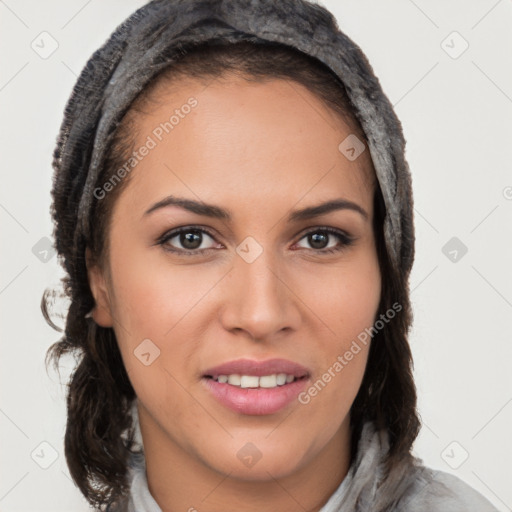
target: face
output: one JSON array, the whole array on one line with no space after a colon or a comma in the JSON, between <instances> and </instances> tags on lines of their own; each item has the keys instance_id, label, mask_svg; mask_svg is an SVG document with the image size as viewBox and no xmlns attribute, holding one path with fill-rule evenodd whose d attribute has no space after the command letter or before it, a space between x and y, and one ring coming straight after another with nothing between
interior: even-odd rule
<instances>
[{"instance_id":1,"label":"face","mask_svg":"<svg viewBox=\"0 0 512 512\"><path fill-rule=\"evenodd\" d=\"M349 160L337 147L354 131L305 87L282 80L251 83L232 76L208 84L183 80L160 88L157 104L137 119L135 148L148 147L130 172L130 180L114 204L109 234L109 251L107 268L89 267L89 279L97 305L92 316L99 325L114 328L123 360L138 399L139 417L146 453L156 452L243 479L262 479L290 475L348 441L349 410L362 382L369 346L362 345L350 361L344 356L360 333L374 324L382 288L372 225L374 184L368 147L356 160ZM296 213L332 201L344 201L335 209L328 209L315 216ZM243 359L247 366L215 367ZM260 457L256 464L242 463L247 455ZM171 129L163 123L178 109ZM179 207L169 198L188 200Z\"/></svg>"}]
</instances>

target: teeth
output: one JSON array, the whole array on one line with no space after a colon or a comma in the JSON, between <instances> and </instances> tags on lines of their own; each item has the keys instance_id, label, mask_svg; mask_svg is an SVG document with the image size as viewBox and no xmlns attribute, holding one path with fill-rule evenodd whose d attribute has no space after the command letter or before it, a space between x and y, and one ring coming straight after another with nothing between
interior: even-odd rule
<instances>
[{"instance_id":1,"label":"teeth","mask_svg":"<svg viewBox=\"0 0 512 512\"><path fill-rule=\"evenodd\" d=\"M228 383L232 385L240 386L241 384L241 376L237 374L233 374L228 376Z\"/></svg>"},{"instance_id":2,"label":"teeth","mask_svg":"<svg viewBox=\"0 0 512 512\"><path fill-rule=\"evenodd\" d=\"M273 388L293 382L296 378L292 375L288 375L284 373L277 374L261 376L262 377L236 374L226 375L219 375L215 380L221 383L226 383L243 388Z\"/></svg>"},{"instance_id":3,"label":"teeth","mask_svg":"<svg viewBox=\"0 0 512 512\"><path fill-rule=\"evenodd\" d=\"M255 388L259 386L259 377L255 376L247 376L243 375L242 377L241 375L241 380L240 387L245 388Z\"/></svg>"},{"instance_id":4,"label":"teeth","mask_svg":"<svg viewBox=\"0 0 512 512\"><path fill-rule=\"evenodd\" d=\"M287 375L284 373L279 373L281 374L277 374L276 380L278 385L284 385L287 381ZM291 379L290 382L293 380L293 376L291 375L290 374Z\"/></svg>"},{"instance_id":5,"label":"teeth","mask_svg":"<svg viewBox=\"0 0 512 512\"><path fill-rule=\"evenodd\" d=\"M272 388L277 387L277 376L275 375L267 375L269 376L265 376L259 377L259 387L268 388Z\"/></svg>"}]
</instances>

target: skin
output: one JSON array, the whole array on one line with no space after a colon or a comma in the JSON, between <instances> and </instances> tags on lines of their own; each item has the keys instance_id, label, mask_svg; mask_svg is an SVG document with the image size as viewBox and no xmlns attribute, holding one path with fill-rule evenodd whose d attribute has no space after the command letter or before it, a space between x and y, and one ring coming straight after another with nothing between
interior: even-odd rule
<instances>
[{"instance_id":1,"label":"skin","mask_svg":"<svg viewBox=\"0 0 512 512\"><path fill-rule=\"evenodd\" d=\"M207 368L241 357L260 360L278 357L295 361L310 369L310 383L316 382L350 346L360 332L374 325L382 287L372 225L374 178L368 147L355 161L349 161L337 147L353 130L308 89L281 79L255 83L229 75L208 85L185 79L158 87L158 101L137 118L136 147L192 95L199 103L131 172L131 179L115 203L110 227L108 261L103 268L89 263L89 280L96 303L92 318L101 326L113 327L129 377L136 392L141 431L145 449L149 490L163 511L221 512L275 510L288 511L319 510L343 480L349 468L350 452L349 410L361 384L370 345L365 347L305 406L296 400L278 413L260 416L238 414L220 404L207 390L200 379ZM208 229L215 237L203 234L205 253L192 256L168 252L156 240L174 228L193 225ZM171 205L144 216L150 207L170 194L211 203L232 211L232 222L201 216ZM355 202L369 214L367 219L354 210L342 209L305 221L290 223L285 220L290 211L339 197ZM328 235L323 246L342 248L331 255L305 235L310 231L319 232L323 226L341 230L355 239L348 247L334 235ZM256 260L248 264L235 250L250 235L264 250ZM144 339L151 339L161 354L147 367L133 353ZM236 453L249 441L263 454L252 468L241 463ZM166 242L167 247L185 250L178 235Z\"/></svg>"}]
</instances>

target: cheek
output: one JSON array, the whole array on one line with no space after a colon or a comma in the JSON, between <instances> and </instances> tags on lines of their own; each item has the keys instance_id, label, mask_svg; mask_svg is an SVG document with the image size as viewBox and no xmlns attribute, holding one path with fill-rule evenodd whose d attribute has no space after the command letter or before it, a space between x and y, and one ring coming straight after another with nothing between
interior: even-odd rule
<instances>
[{"instance_id":1,"label":"cheek","mask_svg":"<svg viewBox=\"0 0 512 512\"><path fill-rule=\"evenodd\" d=\"M135 343L139 337L161 340L172 335L172 331L176 326L181 327L186 321L188 316L205 296L216 281L216 277L210 272L201 271L199 266L185 266L173 265L160 255L156 258L148 257L147 251L132 251L129 256L117 258L118 263L113 271L112 286L115 291L114 312L117 321L125 328L121 330L122 338L131 337Z\"/></svg>"},{"instance_id":2,"label":"cheek","mask_svg":"<svg viewBox=\"0 0 512 512\"><path fill-rule=\"evenodd\" d=\"M327 415L334 421L330 424L333 429L346 416L360 387L366 366L370 344L372 339L371 331L377 316L381 293L381 279L378 261L375 254L368 253L345 265L324 270L313 275L313 282L322 283L321 287L310 286L303 292L310 298L308 303L322 321L317 324L326 328L326 336L317 337L317 349L322 362L312 383L299 400L302 404L315 410L315 414L305 421L316 423L315 416L319 418Z\"/></svg>"},{"instance_id":3,"label":"cheek","mask_svg":"<svg viewBox=\"0 0 512 512\"><path fill-rule=\"evenodd\" d=\"M303 294L306 304L316 313L332 339L339 341L332 346L339 350L350 344L350 340L355 339L364 329L373 325L377 314L381 296L381 279L379 265L376 255L371 252L364 253L360 252L356 257L340 265L320 267L312 273L310 272L303 288Z\"/></svg>"},{"instance_id":4,"label":"cheek","mask_svg":"<svg viewBox=\"0 0 512 512\"><path fill-rule=\"evenodd\" d=\"M200 340L198 324L207 322L211 312L207 307L207 295L226 270L220 271L211 268L202 270L200 266L173 265L160 255L152 261L147 252L134 250L125 251L123 245L112 246L112 287L115 292L114 303L114 328L125 367L141 401L153 404L157 409L168 410L161 401L172 395L178 402L182 397L179 383L187 383L194 371L194 354L198 351ZM176 408L173 412L174 419L179 412Z\"/></svg>"}]
</instances>

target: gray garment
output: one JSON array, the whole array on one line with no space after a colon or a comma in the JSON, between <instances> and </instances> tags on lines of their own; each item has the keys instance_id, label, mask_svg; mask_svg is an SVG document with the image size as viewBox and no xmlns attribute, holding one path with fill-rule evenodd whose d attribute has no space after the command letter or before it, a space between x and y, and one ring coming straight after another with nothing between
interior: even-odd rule
<instances>
[{"instance_id":1,"label":"gray garment","mask_svg":"<svg viewBox=\"0 0 512 512\"><path fill-rule=\"evenodd\" d=\"M373 512L377 511L400 512L499 512L488 500L459 478L447 472L426 468L418 457L403 461L398 467L394 468L388 478L382 479L383 470L382 465L389 447L387 434L376 432L372 423L367 422L364 426L358 446L358 451L347 475L319 512ZM134 457L130 473L132 479L130 496L128 500L116 507L110 508L108 512L163 512L149 491L146 477L144 457Z\"/></svg>"}]
</instances>

